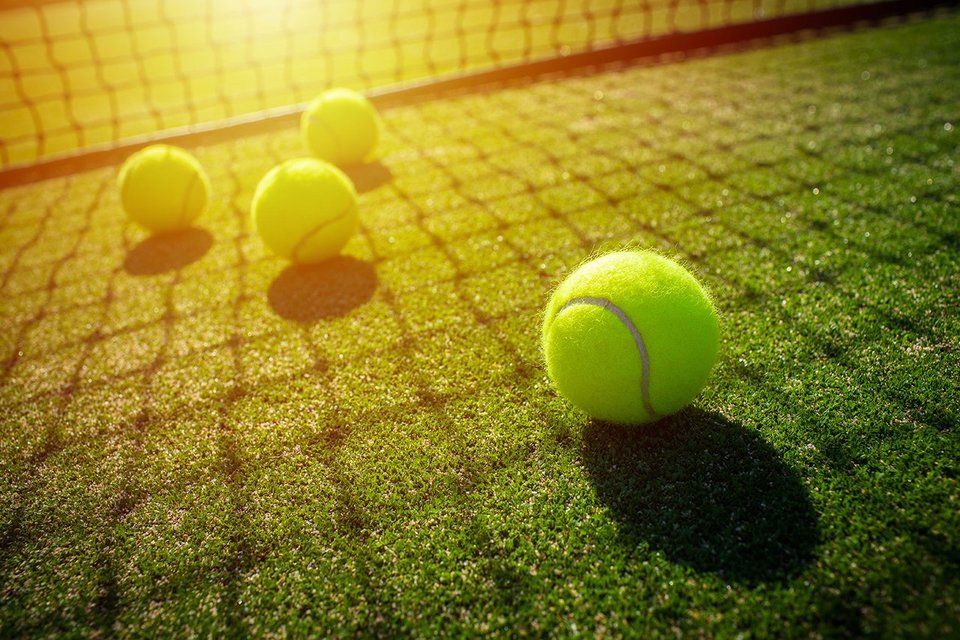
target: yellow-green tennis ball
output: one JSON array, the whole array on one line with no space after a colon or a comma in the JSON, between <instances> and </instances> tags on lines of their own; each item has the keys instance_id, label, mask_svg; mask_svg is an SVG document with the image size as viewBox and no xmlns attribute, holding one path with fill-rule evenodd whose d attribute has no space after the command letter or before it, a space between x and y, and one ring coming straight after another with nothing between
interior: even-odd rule
<instances>
[{"instance_id":1,"label":"yellow-green tennis ball","mask_svg":"<svg viewBox=\"0 0 960 640\"><path fill-rule=\"evenodd\" d=\"M582 265L565 279L552 295L546 310L542 332L542 346L551 380L566 399L595 419L627 425L648 423L676 412L691 402L707 382L718 353L719 331L717 313L710 299L693 275L678 263L650 251L624 251L607 254Z\"/></svg>"},{"instance_id":2,"label":"yellow-green tennis ball","mask_svg":"<svg viewBox=\"0 0 960 640\"><path fill-rule=\"evenodd\" d=\"M328 90L310 103L301 116L301 132L307 146L314 156L340 166L359 164L369 157L379 140L379 119L375 109L368 99L358 92L343 88Z\"/></svg>"},{"instance_id":3,"label":"yellow-green tennis ball","mask_svg":"<svg viewBox=\"0 0 960 640\"><path fill-rule=\"evenodd\" d=\"M337 255L356 230L358 223L358 203L356 191L350 179L341 171L329 163L311 158L300 158L286 161L270 170L259 182L252 201L251 212L254 226L268 248L278 255L297 263L315 263Z\"/></svg>"},{"instance_id":4,"label":"yellow-green tennis ball","mask_svg":"<svg viewBox=\"0 0 960 640\"><path fill-rule=\"evenodd\" d=\"M205 209L210 197L210 182L204 170L195 157L183 149L165 144L157 144L144 148L127 158L119 172L118 181L122 206L131 219L154 232L165 232L187 228Z\"/></svg>"}]
</instances>

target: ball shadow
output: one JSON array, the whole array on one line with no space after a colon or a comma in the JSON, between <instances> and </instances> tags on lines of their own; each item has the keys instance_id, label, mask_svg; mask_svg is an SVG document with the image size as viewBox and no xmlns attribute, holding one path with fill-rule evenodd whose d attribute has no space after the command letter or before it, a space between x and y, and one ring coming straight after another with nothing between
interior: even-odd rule
<instances>
[{"instance_id":1,"label":"ball shadow","mask_svg":"<svg viewBox=\"0 0 960 640\"><path fill-rule=\"evenodd\" d=\"M377 281L372 264L351 257L340 256L314 265L294 265L287 268L273 281L268 290L268 303L280 317L302 323L309 323L324 319L343 316L355 308L369 301L376 289Z\"/></svg>"},{"instance_id":2,"label":"ball shadow","mask_svg":"<svg viewBox=\"0 0 960 640\"><path fill-rule=\"evenodd\" d=\"M717 574L726 580L750 584L786 580L812 562L819 537L817 517L801 479L783 463L778 454L755 433L715 413L691 409L647 427L629 428L594 422L584 432L583 460L597 495L620 523L623 543L633 547L645 542L671 560L698 571Z\"/></svg>"},{"instance_id":3,"label":"ball shadow","mask_svg":"<svg viewBox=\"0 0 960 640\"><path fill-rule=\"evenodd\" d=\"M363 193L371 191L388 182L393 178L391 171L379 161L375 161L368 163L344 167L343 170L353 182L358 193Z\"/></svg>"},{"instance_id":4,"label":"ball shadow","mask_svg":"<svg viewBox=\"0 0 960 640\"><path fill-rule=\"evenodd\" d=\"M124 260L123 268L129 274L139 276L155 275L180 269L202 258L212 246L213 239L210 233L201 228L189 228L185 230L160 234L150 236L131 249Z\"/></svg>"}]
</instances>

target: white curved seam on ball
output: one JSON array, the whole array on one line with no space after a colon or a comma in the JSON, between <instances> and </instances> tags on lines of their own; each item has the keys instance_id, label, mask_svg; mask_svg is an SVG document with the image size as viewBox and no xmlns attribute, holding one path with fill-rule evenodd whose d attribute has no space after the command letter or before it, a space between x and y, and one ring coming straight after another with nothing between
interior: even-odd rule
<instances>
[{"instance_id":1,"label":"white curved seam on ball","mask_svg":"<svg viewBox=\"0 0 960 640\"><path fill-rule=\"evenodd\" d=\"M558 310L557 315L573 305L590 305L600 307L614 314L631 333L640 356L642 373L641 382L641 397L644 408L652 417L658 417L658 413L653 408L649 395L649 356L642 335L639 330L626 313L619 307L610 301L604 298L586 296L572 299L568 301Z\"/></svg>"},{"instance_id":2,"label":"white curved seam on ball","mask_svg":"<svg viewBox=\"0 0 960 640\"><path fill-rule=\"evenodd\" d=\"M341 220L349 215L354 205L351 203L342 211L332 218L325 221L305 234L294 246L291 251L291 256L295 261L299 259L298 253L302 248L320 232L331 225Z\"/></svg>"}]
</instances>

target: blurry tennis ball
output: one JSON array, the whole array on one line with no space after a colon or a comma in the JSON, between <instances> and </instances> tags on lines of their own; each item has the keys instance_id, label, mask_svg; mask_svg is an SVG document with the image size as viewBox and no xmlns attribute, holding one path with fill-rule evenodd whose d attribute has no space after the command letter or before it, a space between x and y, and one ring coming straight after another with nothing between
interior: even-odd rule
<instances>
[{"instance_id":1,"label":"blurry tennis ball","mask_svg":"<svg viewBox=\"0 0 960 640\"><path fill-rule=\"evenodd\" d=\"M184 149L164 144L155 144L142 149L131 155L121 167L118 178L122 206L131 219L154 232L164 232L185 229L204 211L210 198L210 182L204 170L195 157Z\"/></svg>"},{"instance_id":2,"label":"blurry tennis ball","mask_svg":"<svg viewBox=\"0 0 960 640\"><path fill-rule=\"evenodd\" d=\"M327 91L311 102L303 113L301 119L301 132L308 148L314 156L340 166L359 164L371 154L379 139L379 120L376 110L366 97L352 90L339 88Z\"/></svg>"},{"instance_id":3,"label":"blurry tennis ball","mask_svg":"<svg viewBox=\"0 0 960 640\"><path fill-rule=\"evenodd\" d=\"M586 262L566 278L553 293L546 309L541 338L549 376L563 397L595 419L627 425L648 423L676 412L691 402L707 382L718 353L719 332L717 312L706 292L690 272L676 262L651 251L619 251Z\"/></svg>"},{"instance_id":4,"label":"blurry tennis ball","mask_svg":"<svg viewBox=\"0 0 960 640\"><path fill-rule=\"evenodd\" d=\"M278 255L297 263L312 263L322 261L337 255L356 230L358 223L358 203L356 191L350 179L341 171L329 163L311 158L300 158L286 161L270 170L259 182L252 200L251 213L255 228L268 248Z\"/></svg>"}]
</instances>

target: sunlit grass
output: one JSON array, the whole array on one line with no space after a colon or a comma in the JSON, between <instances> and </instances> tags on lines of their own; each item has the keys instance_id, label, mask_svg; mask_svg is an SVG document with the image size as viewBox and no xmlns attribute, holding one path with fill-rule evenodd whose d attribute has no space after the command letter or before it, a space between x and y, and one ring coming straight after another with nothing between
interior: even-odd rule
<instances>
[{"instance_id":1,"label":"sunlit grass","mask_svg":"<svg viewBox=\"0 0 960 640\"><path fill-rule=\"evenodd\" d=\"M294 270L267 254L249 227L248 205L257 181L274 163L304 153L294 129L194 149L214 184L213 207L192 232L172 238L150 238L127 222L119 208L112 167L5 190L0 205L0 636L321 636L626 635L951 637L960 614L958 574L958 370L958 132L960 20L942 19L731 55L572 77L388 110L379 162L351 174L360 190L362 227L338 261L314 270ZM723 316L723 350L714 378L690 410L650 428L632 431L590 422L557 397L546 380L538 345L540 313L553 285L588 254L628 243L654 247L685 260L710 289Z\"/></svg>"}]
</instances>

